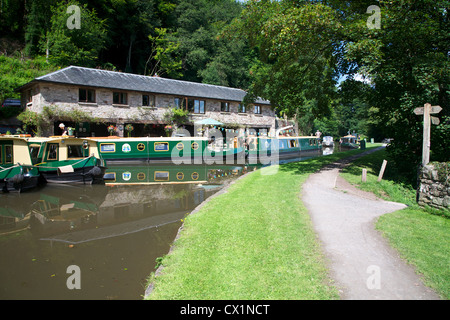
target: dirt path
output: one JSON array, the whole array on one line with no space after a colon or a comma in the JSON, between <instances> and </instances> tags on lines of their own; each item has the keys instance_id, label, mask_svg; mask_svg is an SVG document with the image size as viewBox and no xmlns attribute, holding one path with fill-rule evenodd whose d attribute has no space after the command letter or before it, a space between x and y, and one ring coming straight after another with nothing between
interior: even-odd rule
<instances>
[{"instance_id":1,"label":"dirt path","mask_svg":"<svg viewBox=\"0 0 450 320\"><path fill-rule=\"evenodd\" d=\"M399 300L440 299L433 291L425 287L413 268L400 258L397 252L390 247L382 236L375 229L374 225L376 218L384 214L403 209L406 205L380 200L372 194L355 188L339 177L339 172L342 167L350 163L357 155L326 167L319 172L310 176L303 186L302 199L309 211L315 230L319 237L329 263L330 274L339 290L342 299L358 299L371 300L380 299Z\"/></svg>"}]
</instances>

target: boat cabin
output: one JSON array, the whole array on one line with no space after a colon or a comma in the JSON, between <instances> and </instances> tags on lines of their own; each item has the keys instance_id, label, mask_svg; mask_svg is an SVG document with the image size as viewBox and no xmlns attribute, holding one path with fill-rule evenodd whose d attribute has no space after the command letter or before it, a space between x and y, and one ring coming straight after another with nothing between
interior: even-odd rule
<instances>
[{"instance_id":1,"label":"boat cabin","mask_svg":"<svg viewBox=\"0 0 450 320\"><path fill-rule=\"evenodd\" d=\"M41 138L29 138L28 143L29 153L34 165L45 163L49 163L61 161L69 161L86 158L92 156L99 158L97 142L89 139L85 139L57 136L59 137Z\"/></svg>"}]
</instances>

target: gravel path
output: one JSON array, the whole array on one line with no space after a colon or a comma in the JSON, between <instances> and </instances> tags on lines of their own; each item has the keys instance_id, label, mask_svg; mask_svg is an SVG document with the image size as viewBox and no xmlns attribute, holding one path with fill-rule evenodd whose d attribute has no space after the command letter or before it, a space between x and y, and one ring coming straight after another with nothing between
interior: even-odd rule
<instances>
[{"instance_id":1,"label":"gravel path","mask_svg":"<svg viewBox=\"0 0 450 320\"><path fill-rule=\"evenodd\" d=\"M376 218L384 214L400 210L407 207L403 204L384 201L375 197L372 193L364 192L352 186L339 176L340 169L355 159L358 155L326 167L319 172L310 176L303 186L302 199L309 211L316 232L321 240L324 251L329 264L330 274L339 290L342 299L354 300L358 299L371 300L423 300L439 299L438 295L423 285L421 280L412 267L399 257L398 253L388 245L386 241L375 229L374 225ZM377 151L373 149L367 152Z\"/></svg>"}]
</instances>

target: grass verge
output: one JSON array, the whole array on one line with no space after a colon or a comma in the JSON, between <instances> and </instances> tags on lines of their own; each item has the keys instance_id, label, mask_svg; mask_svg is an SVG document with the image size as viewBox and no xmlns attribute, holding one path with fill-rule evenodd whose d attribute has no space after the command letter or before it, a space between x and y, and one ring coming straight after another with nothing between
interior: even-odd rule
<instances>
[{"instance_id":1,"label":"grass verge","mask_svg":"<svg viewBox=\"0 0 450 320\"><path fill-rule=\"evenodd\" d=\"M387 159L386 151L382 150L358 159L342 171L341 175L348 181L364 190L372 192L386 200L407 204L409 207L403 210L381 216L377 222L376 227L388 240L391 245L396 248L404 259L413 264L418 272L423 275L425 284L434 289L445 299L450 298L450 241L450 215L448 211L427 208L423 208L417 205L415 200L416 190L410 186L401 182L400 178L395 175L395 170L388 165L386 176L381 182L377 182L378 172L381 166L383 159ZM363 168L368 170L367 183L361 183L361 173Z\"/></svg>"},{"instance_id":2,"label":"grass verge","mask_svg":"<svg viewBox=\"0 0 450 320\"><path fill-rule=\"evenodd\" d=\"M300 162L264 168L254 172L234 183L225 193L211 199L196 213L186 218L179 237L175 242L172 251L162 259L162 272L156 277L152 274L150 281L154 287L152 293L145 299L223 299L264 300L315 299L319 300L338 299L338 294L329 279L321 251L308 214L299 197L302 184L310 174L315 172L326 164L363 151L355 150L328 156L315 158Z\"/></svg>"}]
</instances>

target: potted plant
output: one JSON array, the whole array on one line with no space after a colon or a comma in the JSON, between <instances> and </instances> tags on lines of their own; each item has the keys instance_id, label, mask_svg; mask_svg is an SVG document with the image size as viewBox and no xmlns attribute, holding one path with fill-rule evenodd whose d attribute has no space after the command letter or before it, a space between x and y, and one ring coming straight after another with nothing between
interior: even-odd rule
<instances>
[{"instance_id":1,"label":"potted plant","mask_svg":"<svg viewBox=\"0 0 450 320\"><path fill-rule=\"evenodd\" d=\"M170 136L173 129L172 125L166 125L164 128L165 131L168 138Z\"/></svg>"},{"instance_id":2,"label":"potted plant","mask_svg":"<svg viewBox=\"0 0 450 320\"><path fill-rule=\"evenodd\" d=\"M117 127L113 125L109 125L107 129L111 137L112 136L116 133L117 130Z\"/></svg>"},{"instance_id":3,"label":"potted plant","mask_svg":"<svg viewBox=\"0 0 450 320\"><path fill-rule=\"evenodd\" d=\"M131 133L134 129L134 128L132 124L128 124L125 126L125 130L127 133L128 137L132 136L131 135Z\"/></svg>"}]
</instances>

